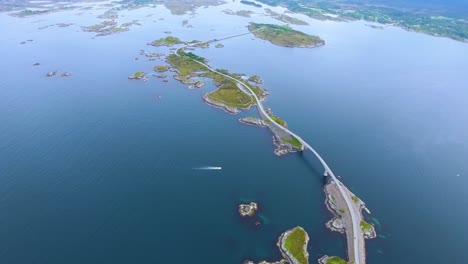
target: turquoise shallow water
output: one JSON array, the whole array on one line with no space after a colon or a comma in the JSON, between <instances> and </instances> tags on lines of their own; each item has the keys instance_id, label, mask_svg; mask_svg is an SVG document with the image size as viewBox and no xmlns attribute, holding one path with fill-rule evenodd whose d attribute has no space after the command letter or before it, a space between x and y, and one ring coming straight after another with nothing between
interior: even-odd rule
<instances>
[{"instance_id":1,"label":"turquoise shallow water","mask_svg":"<svg viewBox=\"0 0 468 264\"><path fill-rule=\"evenodd\" d=\"M92 24L96 14L57 13L44 17L47 21L32 23L40 18L18 19L0 15L0 30L4 38L0 45L2 77L0 88L0 258L6 263L151 263L172 262L238 263L247 258L257 260L279 258L275 240L286 229L301 225L309 232L311 261L323 254L345 255L345 240L341 235L327 231L324 224L330 217L324 206L322 170L309 152L278 158L272 154L271 135L265 130L238 124L237 117L207 106L199 99L203 93L215 88L211 85L195 91L171 79L166 85L152 78L146 82L130 82L126 77L138 70L150 71L158 63L139 58L139 50L158 51L145 44L169 30L184 39L209 39L244 32L249 18L220 19L222 7L203 9L190 22L195 28L182 28L181 21L187 18L170 16L163 8L128 11L123 19L140 19L144 25L122 34L92 39L92 34L81 32L79 26ZM265 103L295 131L316 146L343 181L367 203L381 238L367 243L369 263L409 263L415 260L428 263L452 262L468 257L462 247L468 243L463 226L452 224L468 222L467 169L467 76L468 45L391 28L376 30L359 23L310 22L312 26L297 28L323 37L328 45L317 49L284 49L248 36L223 42L225 48L200 50L196 53L206 57L214 67L262 76L271 95ZM266 223L257 229L251 221L239 219L236 209L239 202L252 200L260 204L259 216ZM45 78L43 74L54 69L70 71L73 75L68 78ZM59 22L75 22L71 27L36 30L40 26ZM223 166L221 171L192 170L201 166ZM35 40L22 46L18 43L28 39ZM265 17L254 17L259 21L272 21ZM250 111L240 116L256 114ZM31 67L38 61L42 66Z\"/></svg>"}]
</instances>

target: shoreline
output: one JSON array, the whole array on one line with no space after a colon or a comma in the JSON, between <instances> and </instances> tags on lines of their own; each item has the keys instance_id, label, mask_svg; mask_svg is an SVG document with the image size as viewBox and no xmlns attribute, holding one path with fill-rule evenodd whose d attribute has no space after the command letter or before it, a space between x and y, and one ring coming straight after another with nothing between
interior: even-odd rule
<instances>
[{"instance_id":1,"label":"shoreline","mask_svg":"<svg viewBox=\"0 0 468 264\"><path fill-rule=\"evenodd\" d=\"M251 108L233 108L226 105L220 102L212 100L208 97L208 93L205 93L205 94L201 96L202 100L207 104L210 106L221 109L230 114L234 115L239 113L243 110L247 110Z\"/></svg>"},{"instance_id":2,"label":"shoreline","mask_svg":"<svg viewBox=\"0 0 468 264\"><path fill-rule=\"evenodd\" d=\"M305 241L303 245L303 249L305 253L305 257L308 261L309 255L307 250L307 246L310 239L307 233L304 229L298 226L298 227L293 228L286 231L282 233L278 240L277 245L280 250L281 254L282 254L284 259L285 259L291 264L299 264L299 261L293 256L291 254L285 247L286 240L291 233L296 229L299 228L303 230L305 234Z\"/></svg>"},{"instance_id":3,"label":"shoreline","mask_svg":"<svg viewBox=\"0 0 468 264\"><path fill-rule=\"evenodd\" d=\"M338 189L337 184L331 180L324 186L324 192L326 196L325 204L329 212L331 212L333 216L326 224L327 228L332 231L339 232L345 235L347 243L347 252L348 262L355 262L356 256L353 255L354 249L353 238L356 237L361 241L359 252L366 252L365 244L365 240L376 238L376 234L374 226L370 224L372 230L363 230L361 225L359 234L353 234L352 222L350 212L347 211L345 201ZM362 210L364 210L370 214L370 212L363 201L352 193L347 187L342 184L341 186L345 191L353 200L352 209L353 210L358 212L358 222L360 223L365 222ZM361 263L365 263L366 256L360 256ZM320 262L323 258L323 257L318 261Z\"/></svg>"}]
</instances>

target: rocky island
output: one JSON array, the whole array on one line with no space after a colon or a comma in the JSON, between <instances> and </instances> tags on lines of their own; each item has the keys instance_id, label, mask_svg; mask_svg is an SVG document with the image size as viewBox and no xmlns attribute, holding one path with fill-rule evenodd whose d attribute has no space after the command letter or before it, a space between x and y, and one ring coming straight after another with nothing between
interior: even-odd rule
<instances>
[{"instance_id":1,"label":"rocky island","mask_svg":"<svg viewBox=\"0 0 468 264\"><path fill-rule=\"evenodd\" d=\"M300 25L309 25L308 23L304 21L284 14L280 14L270 9L266 8L265 10L267 14L268 14L272 17L278 20L289 24Z\"/></svg>"},{"instance_id":2,"label":"rocky island","mask_svg":"<svg viewBox=\"0 0 468 264\"><path fill-rule=\"evenodd\" d=\"M266 121L261 119L252 117L246 117L244 118L240 118L239 121L240 122L244 124L252 125L256 126L265 127L267 126Z\"/></svg>"},{"instance_id":3,"label":"rocky island","mask_svg":"<svg viewBox=\"0 0 468 264\"><path fill-rule=\"evenodd\" d=\"M253 82L258 84L262 84L263 82L263 80L259 77L261 76L255 75L254 75L250 77L249 76L248 81Z\"/></svg>"},{"instance_id":4,"label":"rocky island","mask_svg":"<svg viewBox=\"0 0 468 264\"><path fill-rule=\"evenodd\" d=\"M128 79L133 80L146 80L146 76L144 72L140 71L136 72L132 75L128 77Z\"/></svg>"},{"instance_id":5,"label":"rocky island","mask_svg":"<svg viewBox=\"0 0 468 264\"><path fill-rule=\"evenodd\" d=\"M261 261L257 264L287 264L285 263L294 264L309 264L309 255L307 251L307 247L309 239L307 232L301 227L296 227L282 233L278 240L277 245L283 257L283 259L273 262ZM247 260L243 264L255 264L255 262Z\"/></svg>"},{"instance_id":6,"label":"rocky island","mask_svg":"<svg viewBox=\"0 0 468 264\"><path fill-rule=\"evenodd\" d=\"M168 37L157 39L159 40L154 40L153 42L149 43L149 45L156 46L166 46L171 47L177 44L180 44L184 42L179 39L179 38L171 36L166 36Z\"/></svg>"},{"instance_id":7,"label":"rocky island","mask_svg":"<svg viewBox=\"0 0 468 264\"><path fill-rule=\"evenodd\" d=\"M242 109L248 109L255 104L255 100L248 93L240 88L235 81L220 74L210 71L204 66L196 62L206 63L206 59L191 52L187 53L181 50L178 52L179 56L171 54L165 59L171 66L170 70L176 72L175 79L187 84L196 84L197 81L192 78L195 77L205 77L213 80L218 89L212 92L204 94L202 98L207 104L221 108L230 113L238 113ZM262 98L266 96L265 91L259 87L253 86L250 88L256 93L258 97ZM219 69L218 71L239 80L241 79L241 75L229 73L228 71Z\"/></svg>"},{"instance_id":8,"label":"rocky island","mask_svg":"<svg viewBox=\"0 0 468 264\"><path fill-rule=\"evenodd\" d=\"M251 204L240 204L239 207L239 214L243 217L249 216L249 217L254 215L258 209L258 207L257 203L253 202L249 203Z\"/></svg>"},{"instance_id":9,"label":"rocky island","mask_svg":"<svg viewBox=\"0 0 468 264\"><path fill-rule=\"evenodd\" d=\"M168 67L164 65L158 65L154 67L154 70L158 72L166 72L168 69Z\"/></svg>"},{"instance_id":10,"label":"rocky island","mask_svg":"<svg viewBox=\"0 0 468 264\"><path fill-rule=\"evenodd\" d=\"M273 44L280 46L289 47L312 48L324 45L325 41L320 38L316 36L306 34L302 32L295 30L290 27L286 25L281 26L281 25L266 24L250 23L248 27L249 31L253 33L256 37L262 39L267 40Z\"/></svg>"},{"instance_id":11,"label":"rocky island","mask_svg":"<svg viewBox=\"0 0 468 264\"><path fill-rule=\"evenodd\" d=\"M324 256L318 260L318 263L321 264L348 264L348 262L341 258L336 256L330 256L326 255Z\"/></svg>"},{"instance_id":12,"label":"rocky island","mask_svg":"<svg viewBox=\"0 0 468 264\"><path fill-rule=\"evenodd\" d=\"M250 18L252 16L250 15L255 13L249 10L239 10L235 12L231 10L223 10L224 13L230 15L236 15L238 16Z\"/></svg>"},{"instance_id":13,"label":"rocky island","mask_svg":"<svg viewBox=\"0 0 468 264\"><path fill-rule=\"evenodd\" d=\"M365 256L356 256L354 254L354 247L353 238L356 237L360 242L360 252L365 252L365 246L364 239L371 239L376 237L374 226L366 222L362 213L364 209L367 213L371 213L366 207L364 202L347 189L345 185L341 185L345 192L352 200L351 210L357 212L357 222L360 223L361 232L354 234L350 212L345 200L340 191L335 181L331 181L325 186L324 190L326 195L326 199L325 203L329 211L333 213L334 217L325 224L330 230L339 232L346 235L348 250L348 262L354 263L356 257L360 258L362 263L365 263ZM331 257L325 256L320 263L324 263L328 264L335 263L339 264L340 258L338 257Z\"/></svg>"},{"instance_id":14,"label":"rocky island","mask_svg":"<svg viewBox=\"0 0 468 264\"><path fill-rule=\"evenodd\" d=\"M46 74L46 77L51 77L56 75L57 74L57 70L53 70L55 71L52 71Z\"/></svg>"},{"instance_id":15,"label":"rocky island","mask_svg":"<svg viewBox=\"0 0 468 264\"><path fill-rule=\"evenodd\" d=\"M218 89L212 92L205 93L202 97L202 100L209 105L215 107L220 108L231 114L236 114L251 107L256 105L256 101L251 94L240 82L249 87L262 102L269 93L266 90L245 81L244 74L231 73L226 70L218 69L215 72L207 68L207 60L191 52L185 52L185 47L176 50L177 54L172 53L166 57L166 62L170 65L169 70L175 72L174 79L190 86L188 88L201 87L202 82L197 78L211 78ZM287 127L286 122L272 113L271 109L266 109L268 116L261 116L262 120L254 120L251 118L240 119L239 121L246 124L263 126L267 126L273 132L273 142L276 147L274 153L279 156L294 152L301 151L303 147L299 140L282 130L279 126ZM259 76L254 75L250 77L250 82L259 83L263 82ZM180 42L179 38L170 39L171 44ZM165 38L158 42L158 44L165 42ZM275 121L275 123L269 121L268 117ZM193 41L189 43L197 43L197 41Z\"/></svg>"},{"instance_id":16,"label":"rocky island","mask_svg":"<svg viewBox=\"0 0 468 264\"><path fill-rule=\"evenodd\" d=\"M108 35L122 32L129 31L129 27L133 25L139 23L133 22L123 24L120 26L118 26L117 22L113 20L106 20L102 22L94 25L82 27L82 30L86 32L93 32L97 33L96 36L104 36Z\"/></svg>"}]
</instances>

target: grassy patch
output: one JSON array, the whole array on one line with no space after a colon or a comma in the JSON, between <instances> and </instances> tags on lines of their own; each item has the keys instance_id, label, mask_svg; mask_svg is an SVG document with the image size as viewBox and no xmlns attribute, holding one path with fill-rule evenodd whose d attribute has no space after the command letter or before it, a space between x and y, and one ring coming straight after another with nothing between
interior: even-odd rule
<instances>
[{"instance_id":1,"label":"grassy patch","mask_svg":"<svg viewBox=\"0 0 468 264\"><path fill-rule=\"evenodd\" d=\"M206 59L190 52L186 53L182 51L178 51L179 56L172 54L167 57L167 62L177 69L179 73L179 79L184 82L189 80L192 77L196 75L213 79L219 90L212 92L207 95L210 100L218 102L233 108L248 108L256 103L253 97L243 92L237 85L236 81L214 72L208 71L206 67L198 63L197 62L206 63ZM227 70L217 69L218 72L228 75L237 80L240 80L240 75L229 73ZM264 94L264 90L255 86L250 88L260 97Z\"/></svg>"},{"instance_id":2,"label":"grassy patch","mask_svg":"<svg viewBox=\"0 0 468 264\"><path fill-rule=\"evenodd\" d=\"M189 58L190 59L198 61L204 63L206 63L206 59L195 54L191 52L187 53L183 52L180 52L178 53L182 55L180 56L185 56Z\"/></svg>"},{"instance_id":3,"label":"grassy patch","mask_svg":"<svg viewBox=\"0 0 468 264\"><path fill-rule=\"evenodd\" d=\"M275 122L284 127L286 124L286 122L278 117L273 115L270 115L271 119L273 119Z\"/></svg>"},{"instance_id":4,"label":"grassy patch","mask_svg":"<svg viewBox=\"0 0 468 264\"><path fill-rule=\"evenodd\" d=\"M139 72L135 72L133 75L128 78L132 79L140 79L144 77L145 73L141 71L137 71Z\"/></svg>"},{"instance_id":5,"label":"grassy patch","mask_svg":"<svg viewBox=\"0 0 468 264\"><path fill-rule=\"evenodd\" d=\"M178 70L179 74L179 78L184 81L186 81L193 75L197 72L201 72L206 71L206 68L202 65L199 64L188 57L186 56L179 56L172 54L170 54L167 58L167 62L169 63Z\"/></svg>"},{"instance_id":6,"label":"grassy patch","mask_svg":"<svg viewBox=\"0 0 468 264\"><path fill-rule=\"evenodd\" d=\"M107 28L107 29L115 27L117 24L116 22L111 20L107 20L97 24L85 27L82 27L83 30L87 32L100 32L105 29Z\"/></svg>"},{"instance_id":7,"label":"grassy patch","mask_svg":"<svg viewBox=\"0 0 468 264\"><path fill-rule=\"evenodd\" d=\"M254 82L258 84L261 84L263 82L261 78L257 75L254 75L250 77L249 76L248 81Z\"/></svg>"},{"instance_id":8,"label":"grassy patch","mask_svg":"<svg viewBox=\"0 0 468 264\"><path fill-rule=\"evenodd\" d=\"M109 33L116 33L129 31L130 30L126 27L113 27L109 29Z\"/></svg>"},{"instance_id":9,"label":"grassy patch","mask_svg":"<svg viewBox=\"0 0 468 264\"><path fill-rule=\"evenodd\" d=\"M339 212L342 214L346 213L345 212L345 210L341 208L340 207Z\"/></svg>"},{"instance_id":10,"label":"grassy patch","mask_svg":"<svg viewBox=\"0 0 468 264\"><path fill-rule=\"evenodd\" d=\"M168 70L168 67L164 65L158 65L154 67L154 70L158 72L164 72Z\"/></svg>"},{"instance_id":11,"label":"grassy patch","mask_svg":"<svg viewBox=\"0 0 468 264\"><path fill-rule=\"evenodd\" d=\"M155 39L152 43L151 41L151 45L156 46L174 46L172 45L183 43L179 38L172 36L167 36L167 37L156 40Z\"/></svg>"},{"instance_id":12,"label":"grassy patch","mask_svg":"<svg viewBox=\"0 0 468 264\"><path fill-rule=\"evenodd\" d=\"M352 200L356 203L360 202L359 201L359 198L355 196L352 196Z\"/></svg>"},{"instance_id":13,"label":"grassy patch","mask_svg":"<svg viewBox=\"0 0 468 264\"><path fill-rule=\"evenodd\" d=\"M285 15L281 15L279 19L287 23L297 25L309 25L308 23L302 20L292 17Z\"/></svg>"},{"instance_id":14,"label":"grassy patch","mask_svg":"<svg viewBox=\"0 0 468 264\"><path fill-rule=\"evenodd\" d=\"M237 84L235 81L228 79L224 77L219 83L219 89L213 92L208 94L208 97L213 100L220 102L230 107L239 108L246 108L254 104L255 104L255 100L250 96L241 91L237 86Z\"/></svg>"},{"instance_id":15,"label":"grassy patch","mask_svg":"<svg viewBox=\"0 0 468 264\"><path fill-rule=\"evenodd\" d=\"M327 258L326 264L347 264L347 262L343 259L339 257L335 256L336 257L332 257L328 259Z\"/></svg>"},{"instance_id":16,"label":"grassy patch","mask_svg":"<svg viewBox=\"0 0 468 264\"><path fill-rule=\"evenodd\" d=\"M247 10L238 10L240 11L236 11L235 15L241 16L244 17L250 17L254 12Z\"/></svg>"},{"instance_id":17,"label":"grassy patch","mask_svg":"<svg viewBox=\"0 0 468 264\"><path fill-rule=\"evenodd\" d=\"M286 139L282 138L282 141L290 144L295 147L300 149L301 147L302 149L302 145L301 143L297 138L293 137L290 138L292 139Z\"/></svg>"},{"instance_id":18,"label":"grassy patch","mask_svg":"<svg viewBox=\"0 0 468 264\"><path fill-rule=\"evenodd\" d=\"M262 39L267 40L276 45L288 47L312 47L325 44L323 40L316 36L306 34L302 32L294 30L290 27L285 25L281 26L282 25L264 24L250 23L248 29L257 37Z\"/></svg>"},{"instance_id":19,"label":"grassy patch","mask_svg":"<svg viewBox=\"0 0 468 264\"><path fill-rule=\"evenodd\" d=\"M309 263L307 258L306 253L303 248L306 241L306 237L307 235L306 231L302 228L301 227L297 227L289 234L285 241L284 248L301 264L305 264Z\"/></svg>"},{"instance_id":20,"label":"grassy patch","mask_svg":"<svg viewBox=\"0 0 468 264\"><path fill-rule=\"evenodd\" d=\"M369 231L373 229L373 226L370 224L364 221L361 221L360 224L362 230L365 231Z\"/></svg>"},{"instance_id":21,"label":"grassy patch","mask_svg":"<svg viewBox=\"0 0 468 264\"><path fill-rule=\"evenodd\" d=\"M249 85L249 86L251 89L256 95L259 99L263 98L264 96L265 91L261 88L257 86L253 86Z\"/></svg>"}]
</instances>

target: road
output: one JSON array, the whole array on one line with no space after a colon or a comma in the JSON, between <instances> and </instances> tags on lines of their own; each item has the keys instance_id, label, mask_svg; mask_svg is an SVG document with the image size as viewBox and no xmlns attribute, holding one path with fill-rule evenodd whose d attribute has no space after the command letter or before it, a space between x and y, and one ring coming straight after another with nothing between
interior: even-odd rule
<instances>
[{"instance_id":1,"label":"road","mask_svg":"<svg viewBox=\"0 0 468 264\"><path fill-rule=\"evenodd\" d=\"M271 118L266 112L260 100L251 88L242 81L220 72L212 68L206 64L196 60L192 60L202 65L209 70L234 81L248 90L254 98L257 104L257 108L261 115L268 119L273 124L283 131L298 139L304 147L310 150L317 158L325 169L325 175L329 175L337 185L342 196L343 196L351 216L353 231L353 254L349 253L349 261L358 264L365 264L365 252L360 252L364 247L359 244L360 240L358 236L363 237L363 233L360 227L360 223L358 223L356 213L358 213L352 203L351 198L342 186L342 183L337 178L331 169L325 161L315 149L309 145L306 141L296 134L288 129L280 125ZM240 36L246 35L251 33L246 33L224 38L190 44L179 48L174 51L174 54L180 57L178 53L179 50L190 46L198 45L198 44L214 42Z\"/></svg>"}]
</instances>

